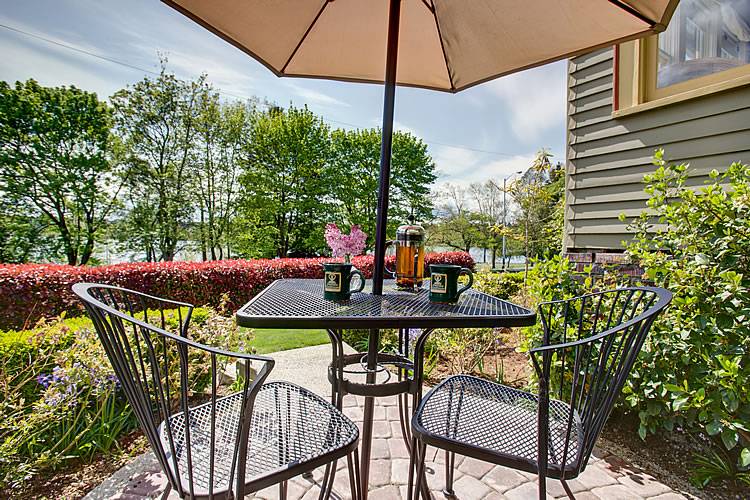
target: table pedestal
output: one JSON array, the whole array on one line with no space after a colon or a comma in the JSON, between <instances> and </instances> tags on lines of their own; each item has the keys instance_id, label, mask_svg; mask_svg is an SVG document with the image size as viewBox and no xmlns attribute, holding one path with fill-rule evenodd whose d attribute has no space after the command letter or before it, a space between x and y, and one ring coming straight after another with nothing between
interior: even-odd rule
<instances>
[{"instance_id":1,"label":"table pedestal","mask_svg":"<svg viewBox=\"0 0 750 500\"><path fill-rule=\"evenodd\" d=\"M339 409L343 409L343 396L348 395L356 395L365 397L361 443L361 491L362 499L367 500L368 493L375 397L397 396L403 440L411 455L414 451L412 445L410 422L409 397L412 397L411 407L412 411L418 406L422 393L423 352L425 340L433 330L422 330L415 344L414 360L410 359L410 330L401 328L399 334L398 353L379 353L379 330L370 330L369 348L367 353L344 354L341 330L327 330L332 343L332 359L328 374L332 387L332 401ZM348 379L346 374L364 376L366 381L362 382ZM334 469L328 479L328 470L322 485L333 482ZM421 486L425 498L429 498L426 482ZM384 376L386 380L377 381L379 373Z\"/></svg>"}]
</instances>

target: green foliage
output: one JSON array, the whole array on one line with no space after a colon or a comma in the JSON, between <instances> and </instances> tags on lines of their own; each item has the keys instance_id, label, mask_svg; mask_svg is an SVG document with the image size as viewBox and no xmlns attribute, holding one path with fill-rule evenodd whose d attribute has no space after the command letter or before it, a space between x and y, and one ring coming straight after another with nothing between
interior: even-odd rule
<instances>
[{"instance_id":1,"label":"green foliage","mask_svg":"<svg viewBox=\"0 0 750 500\"><path fill-rule=\"evenodd\" d=\"M472 209L467 201L467 191L461 187L447 183L437 195L440 200L439 211L440 215L435 223L431 224L428 228L429 243L433 245L442 245L456 250L469 252L472 247L479 247L487 242L487 233L494 223L492 218L487 215Z\"/></svg>"},{"instance_id":2,"label":"green foliage","mask_svg":"<svg viewBox=\"0 0 750 500\"><path fill-rule=\"evenodd\" d=\"M504 300L509 300L521 291L524 281L524 274L520 272L508 273L479 272L474 274L474 283L473 288Z\"/></svg>"},{"instance_id":3,"label":"green foliage","mask_svg":"<svg viewBox=\"0 0 750 500\"><path fill-rule=\"evenodd\" d=\"M337 218L350 224L359 224L368 236L368 248L372 248L374 243L380 156L381 134L377 129L349 130L336 130L331 133L331 158L328 172L331 186L335 186L334 198L338 211ZM388 235L395 236L395 228L406 220L412 212L416 220L429 220L432 216L432 203L429 196L430 186L435 180L435 165L427 150L427 145L420 139L408 133L397 131L393 135Z\"/></svg>"},{"instance_id":4,"label":"green foliage","mask_svg":"<svg viewBox=\"0 0 750 500\"><path fill-rule=\"evenodd\" d=\"M555 166L551 161L552 155L546 150L541 150L537 154L533 164L520 178L512 183L509 189L520 211L515 221L515 238L524 242L525 254L530 258L547 257L561 253L564 215L564 170L559 163Z\"/></svg>"},{"instance_id":5,"label":"green foliage","mask_svg":"<svg viewBox=\"0 0 750 500\"><path fill-rule=\"evenodd\" d=\"M91 258L97 236L115 206L119 184L113 176L112 165L111 114L107 105L99 101L96 95L73 87L42 87L34 79L12 86L0 81L0 195L3 199L0 231L22 246L10 249L4 244L4 257L10 260L23 261L31 257L46 259L56 259L59 250L70 265L86 264Z\"/></svg>"},{"instance_id":6,"label":"green foliage","mask_svg":"<svg viewBox=\"0 0 750 500\"><path fill-rule=\"evenodd\" d=\"M484 357L495 345L497 337L493 329L477 329L460 328L458 329L441 329L432 334L431 341L432 345L427 347L438 352L452 374L471 373L480 367Z\"/></svg>"},{"instance_id":7,"label":"green foliage","mask_svg":"<svg viewBox=\"0 0 750 500\"><path fill-rule=\"evenodd\" d=\"M299 109L291 107L286 110L274 108L267 112L255 113L247 147L248 162L240 180L243 188L242 199L242 210L246 217L246 245L239 249L244 254L255 257L286 257L292 253L316 254L326 248L322 233L327 218L326 206L334 198L337 187L326 182L326 164L330 153L329 128L320 118L306 108ZM266 244L262 248L258 243Z\"/></svg>"},{"instance_id":8,"label":"green foliage","mask_svg":"<svg viewBox=\"0 0 750 500\"><path fill-rule=\"evenodd\" d=\"M136 425L135 419L90 322L87 318L60 319L42 323L32 330L0 333L0 470L0 488L19 491L40 470L56 467L73 458L89 460L97 453L107 453L116 448L118 439ZM211 309L195 308L188 335L199 342L235 349L249 349L250 332L240 335L233 319ZM189 359L188 385L192 392L202 392L210 383L209 358L196 352ZM175 311L167 311L166 326L173 331L178 328L179 318ZM159 317L157 312L146 312L149 317ZM178 362L175 354L175 362L169 365L176 369ZM229 360L218 360L225 365Z\"/></svg>"},{"instance_id":9,"label":"green foliage","mask_svg":"<svg viewBox=\"0 0 750 500\"><path fill-rule=\"evenodd\" d=\"M166 71L164 59L160 74L157 78L147 77L132 86L116 92L111 99L114 109L115 131L121 139L126 172L128 205L132 207L118 231L125 248L144 251L147 261L174 260L180 242L186 239L186 227L192 215L192 202L188 185L191 157L198 139L199 103L211 92L204 75L194 81L182 81Z\"/></svg>"},{"instance_id":10,"label":"green foliage","mask_svg":"<svg viewBox=\"0 0 750 500\"><path fill-rule=\"evenodd\" d=\"M628 252L646 271L646 277L674 292L673 304L654 326L626 392L628 405L639 410L642 435L680 427L704 432L729 454L733 470L747 470L750 460L750 356L750 167L735 162L723 175L713 170L709 185L696 189L687 186L688 166L667 164L660 150L655 157L656 171L646 177L649 210L631 225L636 237L628 247ZM654 229L654 220L667 225L666 229Z\"/></svg>"},{"instance_id":11,"label":"green foliage","mask_svg":"<svg viewBox=\"0 0 750 500\"><path fill-rule=\"evenodd\" d=\"M631 224L636 237L626 249L630 257L646 270L644 278L675 293L672 304L655 322L623 390L625 397L618 402L624 410L637 413L640 419L639 436L680 429L709 435L722 453L697 459L696 483L731 476L741 481L750 466L750 353L750 177L750 168L734 163L722 176L713 171L709 185L696 189L687 186L688 167L684 165L668 165L660 151L655 158L656 171L646 177L649 210ZM529 294L536 301L559 300L622 284L622 277L612 272L596 282L586 273L576 273L572 263L560 256L537 262L529 274ZM541 338L541 325L524 330L524 349L537 344Z\"/></svg>"},{"instance_id":12,"label":"green foliage","mask_svg":"<svg viewBox=\"0 0 750 500\"><path fill-rule=\"evenodd\" d=\"M194 194L199 213L198 220L194 222L195 230L193 237L198 243L201 252L202 260L216 260L225 258L225 248L228 257L230 244L236 236L233 222L236 217L240 192L239 180L245 153L244 149L249 138L252 114L256 112L255 103L225 103L220 100L219 95L209 88L206 92L200 92L198 102L198 113L196 125L196 140L193 144L192 162L189 167L190 174L189 185Z\"/></svg>"}]
</instances>

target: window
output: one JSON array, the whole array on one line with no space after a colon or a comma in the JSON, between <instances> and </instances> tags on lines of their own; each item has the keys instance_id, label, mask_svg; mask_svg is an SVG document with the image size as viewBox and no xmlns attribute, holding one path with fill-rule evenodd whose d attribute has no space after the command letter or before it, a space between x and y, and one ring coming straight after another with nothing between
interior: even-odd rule
<instances>
[{"instance_id":1,"label":"window","mask_svg":"<svg viewBox=\"0 0 750 500\"><path fill-rule=\"evenodd\" d=\"M677 8L667 29L657 36L639 41L623 44L617 48L617 85L616 114L637 111L750 83L750 0L682 0Z\"/></svg>"}]
</instances>

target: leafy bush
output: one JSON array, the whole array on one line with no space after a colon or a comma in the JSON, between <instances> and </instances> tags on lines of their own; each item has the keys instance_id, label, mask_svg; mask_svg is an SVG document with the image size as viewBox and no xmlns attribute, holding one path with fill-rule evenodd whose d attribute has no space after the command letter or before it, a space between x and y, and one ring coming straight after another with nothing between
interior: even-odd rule
<instances>
[{"instance_id":1,"label":"leafy bush","mask_svg":"<svg viewBox=\"0 0 750 500\"><path fill-rule=\"evenodd\" d=\"M0 333L0 388L2 395L0 406L0 489L18 489L39 470L55 467L72 458L88 460L97 452L108 452L117 446L117 440L136 425L136 421L125 399L115 375L89 320L85 318L59 319L45 323L30 331ZM194 312L188 335L199 342L242 350L246 338L241 338L232 318L212 309L198 308ZM189 386L191 391L200 392L210 383L209 360L195 352L189 362ZM167 328L175 330L178 324L177 311L169 311L165 316Z\"/></svg>"},{"instance_id":2,"label":"leafy bush","mask_svg":"<svg viewBox=\"0 0 750 500\"><path fill-rule=\"evenodd\" d=\"M750 369L750 167L735 163L722 175L712 171L710 184L696 190L687 186L687 165L667 165L660 152L655 157L656 171L645 178L649 210L630 225L636 237L626 248L630 258L645 270L644 279L674 292L673 302L655 322L623 390L626 396L617 402L625 411L638 412L640 436L678 429L711 435L721 453L696 460L696 482L704 484L712 478L735 476L738 480L750 480ZM574 264L561 256L537 263L529 273L528 292L535 302L568 298L592 291L628 284L629 277L612 272L594 280L588 267L583 274L574 272ZM541 324L524 330L524 349L537 345L541 338ZM654 228L654 221L664 225L662 229Z\"/></svg>"},{"instance_id":3,"label":"leafy bush","mask_svg":"<svg viewBox=\"0 0 750 500\"><path fill-rule=\"evenodd\" d=\"M687 186L688 170L687 165L668 165L660 151L655 158L656 171L646 177L650 214L644 214L631 225L637 236L626 251L644 268L648 279L673 291L675 295L672 305L654 326L626 390L628 404L639 411L641 436L677 427L702 431L713 437L738 471L747 471L750 464L750 309L750 166L735 163L723 174L711 171L711 183L697 190ZM653 231L653 216L669 228Z\"/></svg>"},{"instance_id":4,"label":"leafy bush","mask_svg":"<svg viewBox=\"0 0 750 500\"><path fill-rule=\"evenodd\" d=\"M461 328L457 329L441 329L432 334L430 339L431 345L427 346L426 351L435 350L448 368L451 374L473 373L481 364L484 356L494 347L498 337L493 329L481 328Z\"/></svg>"},{"instance_id":5,"label":"leafy bush","mask_svg":"<svg viewBox=\"0 0 750 500\"><path fill-rule=\"evenodd\" d=\"M24 329L34 325L42 318L52 318L64 313L74 316L83 314L82 306L71 290L73 284L79 282L91 282L116 285L142 292L195 304L204 304L217 307L223 294L229 294L227 310L235 310L275 280L282 278L323 278L321 262L331 261L327 258L311 259L235 260L200 262L133 263L96 267L40 264L0 265L0 329ZM425 264L450 263L473 268L475 263L464 251L426 254ZM373 256L353 257L353 264L371 278L373 270Z\"/></svg>"},{"instance_id":6,"label":"leafy bush","mask_svg":"<svg viewBox=\"0 0 750 500\"><path fill-rule=\"evenodd\" d=\"M474 279L474 288L488 294L504 300L508 300L518 294L524 283L524 272L506 273L480 272L475 274Z\"/></svg>"}]
</instances>

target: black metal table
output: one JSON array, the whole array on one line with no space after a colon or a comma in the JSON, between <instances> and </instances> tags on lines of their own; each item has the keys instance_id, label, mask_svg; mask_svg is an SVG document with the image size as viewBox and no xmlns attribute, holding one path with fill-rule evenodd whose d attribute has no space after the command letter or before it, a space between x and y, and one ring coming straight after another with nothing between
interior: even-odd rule
<instances>
[{"instance_id":1,"label":"black metal table","mask_svg":"<svg viewBox=\"0 0 750 500\"><path fill-rule=\"evenodd\" d=\"M369 282L363 292L353 294L349 300L340 302L323 300L323 281L319 279L282 279L274 282L240 309L236 315L238 325L246 327L324 329L328 332L332 345L332 359L328 375L332 385L332 402L341 410L343 397L348 394L365 396L363 424L361 468L362 491L363 499L367 498L374 404L374 397L397 395L403 436L410 451L409 394L413 399L411 407L416 408L422 396L423 358L424 345L429 335L437 328L461 328L529 326L535 324L536 314L528 309L474 290L469 290L462 294L457 304L436 304L429 301L429 291L425 288L415 292L398 290L392 280L385 280L383 295L371 295ZM342 329L370 329L368 353L347 354L343 350ZM391 353L379 352L379 329L398 329L398 351ZM332 485L336 467L326 471L323 482L324 491ZM346 374L365 374L365 382L351 380ZM384 375L385 380L377 381L378 374Z\"/></svg>"}]
</instances>

